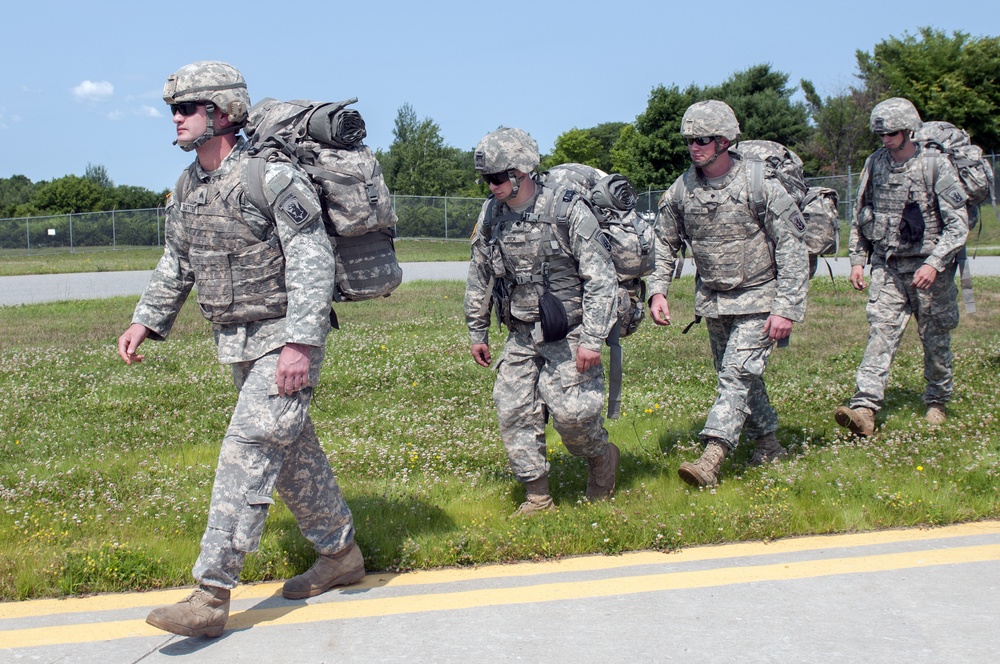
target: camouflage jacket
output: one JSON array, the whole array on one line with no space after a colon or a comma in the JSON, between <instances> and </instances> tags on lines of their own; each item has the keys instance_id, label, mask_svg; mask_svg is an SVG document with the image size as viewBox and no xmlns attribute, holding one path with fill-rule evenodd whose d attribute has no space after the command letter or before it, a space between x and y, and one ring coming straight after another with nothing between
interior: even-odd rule
<instances>
[{"instance_id":1,"label":"camouflage jacket","mask_svg":"<svg viewBox=\"0 0 1000 664\"><path fill-rule=\"evenodd\" d=\"M517 283L517 278L524 270L524 255L520 261L513 255L502 252L500 247L507 243L511 245L527 242L537 242L540 254L545 222L531 221L504 222L497 227L497 243L491 243L493 231L489 223L484 223L490 204L489 199L483 206L472 236L471 256L465 298L466 319L472 344L487 343L490 314L487 306L492 296L490 286L495 264L511 285L509 303L511 317L528 324L538 320L538 296L534 283ZM578 200L571 209L566 227L560 230L568 245L570 263L576 266L580 284L573 293L556 292L557 296L563 301L570 319L582 317L581 347L599 352L616 319L618 282L611 256L610 245L593 214L586 204ZM547 199L554 191L535 183L540 189L533 205L525 214L547 209ZM512 212L507 205L498 205L497 214ZM559 242L552 250L562 250L563 243Z\"/></svg>"},{"instance_id":2,"label":"camouflage jacket","mask_svg":"<svg viewBox=\"0 0 1000 664\"><path fill-rule=\"evenodd\" d=\"M246 140L242 137L217 171L207 172L196 162L188 172L193 174L189 183L182 177L167 207L164 252L135 310L133 321L151 329L151 339L165 339L192 288L198 286L190 255L191 244L187 239L183 215L187 206L223 197L232 202L231 209L240 216L234 221L262 242L275 237L284 259L284 284L269 281L265 287L284 289L287 302L284 315L246 322L213 324L220 362L227 363L253 360L290 342L322 347L331 327L329 317L334 285L334 255L321 218L321 210L315 190L302 172L288 163L268 163L265 172L265 191L276 222L271 221L250 203L234 175L246 157Z\"/></svg>"},{"instance_id":3,"label":"camouflage jacket","mask_svg":"<svg viewBox=\"0 0 1000 664\"><path fill-rule=\"evenodd\" d=\"M912 272L927 263L940 273L965 244L969 228L965 190L951 161L935 152L926 151L918 143L915 155L901 164L894 161L886 148L877 149L867 160L861 175L859 194L853 215L850 236L850 264L864 266L871 253L883 259L896 257L896 268L903 272ZM903 241L901 227L904 206L911 201L918 204L925 226L922 242L908 243ZM936 173L932 186L928 188L928 179Z\"/></svg>"},{"instance_id":4,"label":"camouflage jacket","mask_svg":"<svg viewBox=\"0 0 1000 664\"><path fill-rule=\"evenodd\" d=\"M735 163L726 175L711 183L693 166L664 193L659 202L656 224L656 267L647 281L649 297L658 293L667 296L676 263L676 256L685 242L691 243L695 264L724 266L738 274L721 288L717 277L709 280L696 277L695 315L707 317L770 313L798 322L804 319L808 281L808 254L803 240L804 226L800 212L792 199L774 178L764 178L766 213L762 224L754 211L745 161L731 151Z\"/></svg>"}]
</instances>

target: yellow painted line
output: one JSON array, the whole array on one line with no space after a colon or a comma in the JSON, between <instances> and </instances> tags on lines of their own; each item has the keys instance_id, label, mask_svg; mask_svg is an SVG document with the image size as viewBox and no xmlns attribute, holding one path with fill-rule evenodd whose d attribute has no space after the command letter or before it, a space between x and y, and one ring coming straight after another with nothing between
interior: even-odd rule
<instances>
[{"instance_id":1,"label":"yellow painted line","mask_svg":"<svg viewBox=\"0 0 1000 664\"><path fill-rule=\"evenodd\" d=\"M983 521L936 528L903 529L839 535L825 535L783 539L771 542L754 542L696 547L669 553L647 551L622 554L617 556L589 555L547 561L419 571L400 574L390 573L370 573L362 582L351 586L351 591L385 587L404 587L563 573L588 572L647 565L678 564L705 561L839 549L853 547L936 540L969 536L1000 535L1000 521ZM191 587L138 593L108 594L81 598L47 599L0 603L0 620L62 614L154 607L183 600L191 591ZM282 582L241 585L233 591L233 600L257 600L280 595Z\"/></svg>"},{"instance_id":2,"label":"yellow painted line","mask_svg":"<svg viewBox=\"0 0 1000 664\"><path fill-rule=\"evenodd\" d=\"M539 603L774 581L786 581L846 574L870 573L948 565L1000 561L1000 544L991 544L890 554L716 569L623 577L608 579L537 584L533 586L424 594L409 596L297 605L266 609L252 609L232 614L226 628L232 630L270 626L289 625L416 613L458 610L480 607ZM93 624L71 625L0 631L0 648L23 648L164 634L137 619Z\"/></svg>"}]
</instances>

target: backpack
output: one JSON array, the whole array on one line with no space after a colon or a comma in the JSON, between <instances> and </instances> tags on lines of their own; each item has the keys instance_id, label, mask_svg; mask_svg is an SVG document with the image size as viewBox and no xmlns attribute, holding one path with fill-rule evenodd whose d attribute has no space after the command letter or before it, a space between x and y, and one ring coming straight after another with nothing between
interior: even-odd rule
<instances>
[{"instance_id":1,"label":"backpack","mask_svg":"<svg viewBox=\"0 0 1000 664\"><path fill-rule=\"evenodd\" d=\"M950 160L955 167L968 197L966 205L969 218L970 231L977 225L979 204L990 201L996 210L996 198L994 173L989 163L983 156L983 150L972 143L968 133L950 123L942 121L923 122L921 127L914 135L914 142L918 143L924 148L941 154ZM936 160L930 160L931 168L925 170L928 189L932 190L936 179Z\"/></svg>"},{"instance_id":2,"label":"backpack","mask_svg":"<svg viewBox=\"0 0 1000 664\"><path fill-rule=\"evenodd\" d=\"M270 217L263 189L265 163L271 159L297 164L310 178L316 188L323 211L324 224L336 257L334 301L358 301L388 296L402 282L402 272L396 257L393 240L397 220L379 162L369 147L362 143L366 133L364 121L358 112L347 107L358 99L332 103L303 100L283 102L267 97L250 108L245 132L250 142L249 155L244 173L244 188L253 204Z\"/></svg>"},{"instance_id":3,"label":"backpack","mask_svg":"<svg viewBox=\"0 0 1000 664\"><path fill-rule=\"evenodd\" d=\"M838 251L839 247L840 224L838 207L839 203L839 196L836 190L826 187L810 187L800 204L800 208L804 218L806 229L804 238L810 256L822 256L834 254Z\"/></svg>"},{"instance_id":4,"label":"backpack","mask_svg":"<svg viewBox=\"0 0 1000 664\"><path fill-rule=\"evenodd\" d=\"M612 257L619 283L618 308L618 321L606 340L610 350L608 418L614 419L620 416L622 365L622 352L619 340L634 333L645 316L646 285L642 278L652 273L655 261L655 240L652 220L635 210L636 196L631 184L625 176L618 174L608 174L596 168L576 163L568 163L551 168L540 175L540 183L554 190L550 212L557 220L566 219L578 193L591 209L610 242Z\"/></svg>"},{"instance_id":5,"label":"backpack","mask_svg":"<svg viewBox=\"0 0 1000 664\"><path fill-rule=\"evenodd\" d=\"M762 161L765 177L775 177L794 200L797 205L801 206L809 188L805 180L802 160L792 151L782 144L767 140L746 140L738 143L733 149L751 164ZM758 217L763 219L763 197L762 190L756 188L756 177L753 183L760 195L753 198L758 210Z\"/></svg>"}]
</instances>

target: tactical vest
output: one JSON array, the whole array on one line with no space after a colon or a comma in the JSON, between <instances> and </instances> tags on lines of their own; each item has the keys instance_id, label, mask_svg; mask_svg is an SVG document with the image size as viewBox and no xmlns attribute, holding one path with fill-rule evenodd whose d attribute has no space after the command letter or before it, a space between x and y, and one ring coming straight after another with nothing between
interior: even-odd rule
<instances>
[{"instance_id":1,"label":"tactical vest","mask_svg":"<svg viewBox=\"0 0 1000 664\"><path fill-rule=\"evenodd\" d=\"M928 187L925 181L924 170L931 167L929 160L940 158L935 154L921 150L913 159L913 163L895 164L886 150L883 154L877 154L871 165L871 197L874 219L870 239L892 249L894 255L930 255L944 226L936 203L936 194L932 186ZM905 206L911 201L918 204L925 225L923 243L905 246L900 237L900 224Z\"/></svg>"},{"instance_id":2,"label":"tactical vest","mask_svg":"<svg viewBox=\"0 0 1000 664\"><path fill-rule=\"evenodd\" d=\"M565 308L569 327L582 323L583 314L582 303L583 281L579 274L578 265L570 247L568 218L560 218L555 214L557 192L536 182L541 190L531 210L521 213L497 214L498 203L491 199L486 218L490 224L489 243L499 250L502 265L494 262L494 275L504 283L506 302L501 304L500 313L501 321L510 328L512 319L530 324L539 320L539 297L546 289L558 298ZM566 192L577 196L576 192Z\"/></svg>"},{"instance_id":3,"label":"tactical vest","mask_svg":"<svg viewBox=\"0 0 1000 664\"><path fill-rule=\"evenodd\" d=\"M776 278L776 266L773 247L755 213L751 211L749 198L750 184L746 167L739 160L733 168L742 168L743 173L735 176L725 188L713 189L699 186L696 181L697 176L692 168L684 175L683 216L685 235L690 244L699 277L705 286L718 292L760 285Z\"/></svg>"},{"instance_id":4,"label":"tactical vest","mask_svg":"<svg viewBox=\"0 0 1000 664\"><path fill-rule=\"evenodd\" d=\"M283 317L288 309L285 283L285 261L274 226L263 220L253 228L244 218L241 202L244 198L239 167L234 167L217 179L202 183L195 175L194 164L179 179L176 189L181 246L186 250L195 279L198 303L204 317L216 324L235 324Z\"/></svg>"}]
</instances>

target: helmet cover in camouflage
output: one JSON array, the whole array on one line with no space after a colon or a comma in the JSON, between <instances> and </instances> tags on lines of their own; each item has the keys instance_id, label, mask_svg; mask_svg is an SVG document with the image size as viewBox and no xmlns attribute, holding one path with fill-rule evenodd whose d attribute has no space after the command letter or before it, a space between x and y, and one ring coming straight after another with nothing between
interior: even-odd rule
<instances>
[{"instance_id":1,"label":"helmet cover in camouflage","mask_svg":"<svg viewBox=\"0 0 1000 664\"><path fill-rule=\"evenodd\" d=\"M477 172L486 174L507 172L512 169L528 174L539 165L540 160L537 142L522 130L515 128L500 128L486 135L477 145L474 154L475 168Z\"/></svg>"},{"instance_id":2,"label":"helmet cover in camouflage","mask_svg":"<svg viewBox=\"0 0 1000 664\"><path fill-rule=\"evenodd\" d=\"M231 122L242 126L246 121L250 100L246 83L242 75L237 69L226 63L218 61L199 61L185 66L169 76L163 90L163 99L169 105L184 102L210 102L227 114Z\"/></svg>"},{"instance_id":3,"label":"helmet cover in camouflage","mask_svg":"<svg viewBox=\"0 0 1000 664\"><path fill-rule=\"evenodd\" d=\"M726 103L714 99L693 103L685 112L681 121L681 135L687 139L702 137L717 136L725 137L730 143L735 142L741 134L740 126L734 112Z\"/></svg>"},{"instance_id":4,"label":"helmet cover in camouflage","mask_svg":"<svg viewBox=\"0 0 1000 664\"><path fill-rule=\"evenodd\" d=\"M918 112L914 106L909 100L899 97L894 97L876 104L871 113L870 120L871 131L876 134L883 134L892 133L903 130L909 130L915 132L922 126L922 121Z\"/></svg>"}]
</instances>

